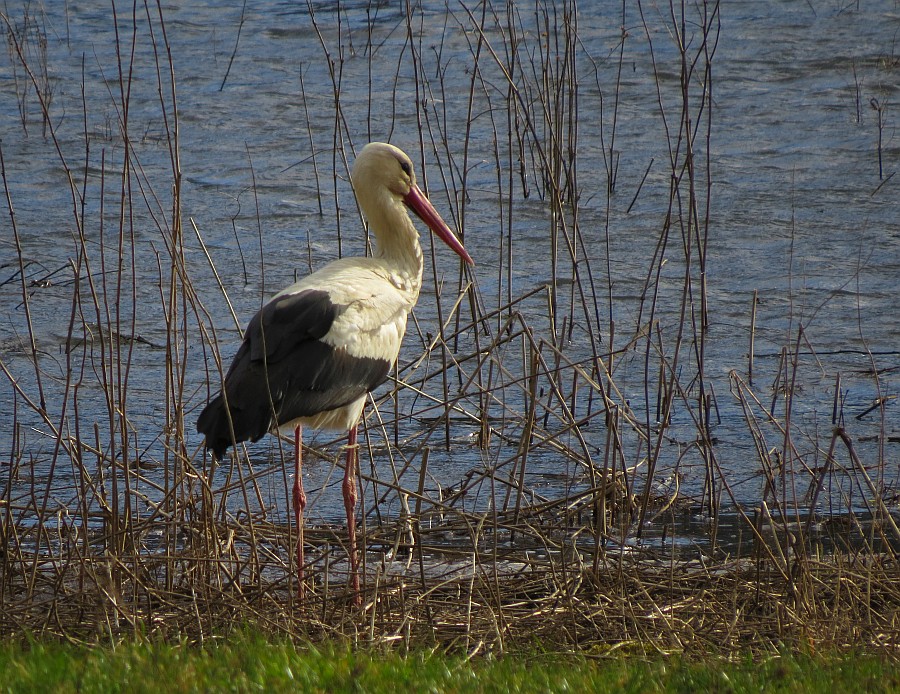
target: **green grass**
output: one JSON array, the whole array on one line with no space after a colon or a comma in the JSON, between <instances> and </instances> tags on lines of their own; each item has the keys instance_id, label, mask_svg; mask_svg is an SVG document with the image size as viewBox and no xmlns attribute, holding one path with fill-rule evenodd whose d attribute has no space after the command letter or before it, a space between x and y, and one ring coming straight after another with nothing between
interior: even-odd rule
<instances>
[{"instance_id":1,"label":"green grass","mask_svg":"<svg viewBox=\"0 0 900 694\"><path fill-rule=\"evenodd\" d=\"M193 692L197 691L336 692L530 692L565 691L678 692L714 691L719 692L799 691L886 692L900 690L900 671L894 663L878 656L822 655L786 655L755 662L748 659L735 663L718 658L692 659L658 656L648 660L630 656L594 660L583 656L539 654L488 659L420 653L404 656L331 646L323 649L243 635L200 647L135 642L93 647L29 642L0 645L0 692Z\"/></svg>"}]
</instances>

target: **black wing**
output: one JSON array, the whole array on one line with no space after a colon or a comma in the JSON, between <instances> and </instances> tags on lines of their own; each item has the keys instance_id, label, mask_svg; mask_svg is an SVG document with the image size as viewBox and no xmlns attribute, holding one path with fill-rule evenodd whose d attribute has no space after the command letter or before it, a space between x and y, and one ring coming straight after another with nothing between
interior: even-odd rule
<instances>
[{"instance_id":1,"label":"black wing","mask_svg":"<svg viewBox=\"0 0 900 694\"><path fill-rule=\"evenodd\" d=\"M275 298L263 307L250 321L242 343L226 375L224 391L211 400L198 419L197 430L206 436L206 445L218 459L234 442L255 441L274 428L298 417L310 416L350 404L385 381L391 365L387 360L355 356L322 340L346 307L332 302L328 292L312 289Z\"/></svg>"}]
</instances>

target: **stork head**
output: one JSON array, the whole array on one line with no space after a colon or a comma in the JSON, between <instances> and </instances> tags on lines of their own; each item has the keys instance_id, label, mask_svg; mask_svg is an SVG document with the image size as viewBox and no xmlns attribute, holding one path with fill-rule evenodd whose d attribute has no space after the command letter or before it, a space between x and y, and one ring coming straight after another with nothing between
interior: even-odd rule
<instances>
[{"instance_id":1,"label":"stork head","mask_svg":"<svg viewBox=\"0 0 900 694\"><path fill-rule=\"evenodd\" d=\"M365 146L354 163L351 177L355 192L363 210L371 220L373 213L390 204L384 199L386 194L401 202L415 213L440 239L469 264L474 262L454 233L418 187L410 158L400 149L387 143L373 142Z\"/></svg>"}]
</instances>

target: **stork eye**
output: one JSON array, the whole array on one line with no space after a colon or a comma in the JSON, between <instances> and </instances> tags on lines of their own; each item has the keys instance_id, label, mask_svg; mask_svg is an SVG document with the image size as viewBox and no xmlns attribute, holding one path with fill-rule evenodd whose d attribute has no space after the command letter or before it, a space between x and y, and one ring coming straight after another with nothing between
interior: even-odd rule
<instances>
[{"instance_id":1,"label":"stork eye","mask_svg":"<svg viewBox=\"0 0 900 694\"><path fill-rule=\"evenodd\" d=\"M412 168L410 163L406 161L402 161L400 164L402 169L407 176L412 176Z\"/></svg>"}]
</instances>

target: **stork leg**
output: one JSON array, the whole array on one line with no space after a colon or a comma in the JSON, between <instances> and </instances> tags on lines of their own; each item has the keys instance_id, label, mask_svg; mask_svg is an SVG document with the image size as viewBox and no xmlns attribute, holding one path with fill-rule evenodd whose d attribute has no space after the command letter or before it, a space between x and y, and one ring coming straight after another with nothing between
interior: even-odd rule
<instances>
[{"instance_id":1,"label":"stork leg","mask_svg":"<svg viewBox=\"0 0 900 694\"><path fill-rule=\"evenodd\" d=\"M357 491L355 475L358 448L357 441L357 426L355 425L349 430L348 437L346 464L342 488L347 519L349 560L354 604L361 605L360 584L358 569L358 561L356 548L355 511L357 500Z\"/></svg>"},{"instance_id":2,"label":"stork leg","mask_svg":"<svg viewBox=\"0 0 900 694\"><path fill-rule=\"evenodd\" d=\"M294 454L295 460L295 480L293 488L293 501L297 533L296 559L297 565L298 599L303 602L305 596L304 573L304 511L307 501L302 481L302 425L297 425L295 429Z\"/></svg>"}]
</instances>

